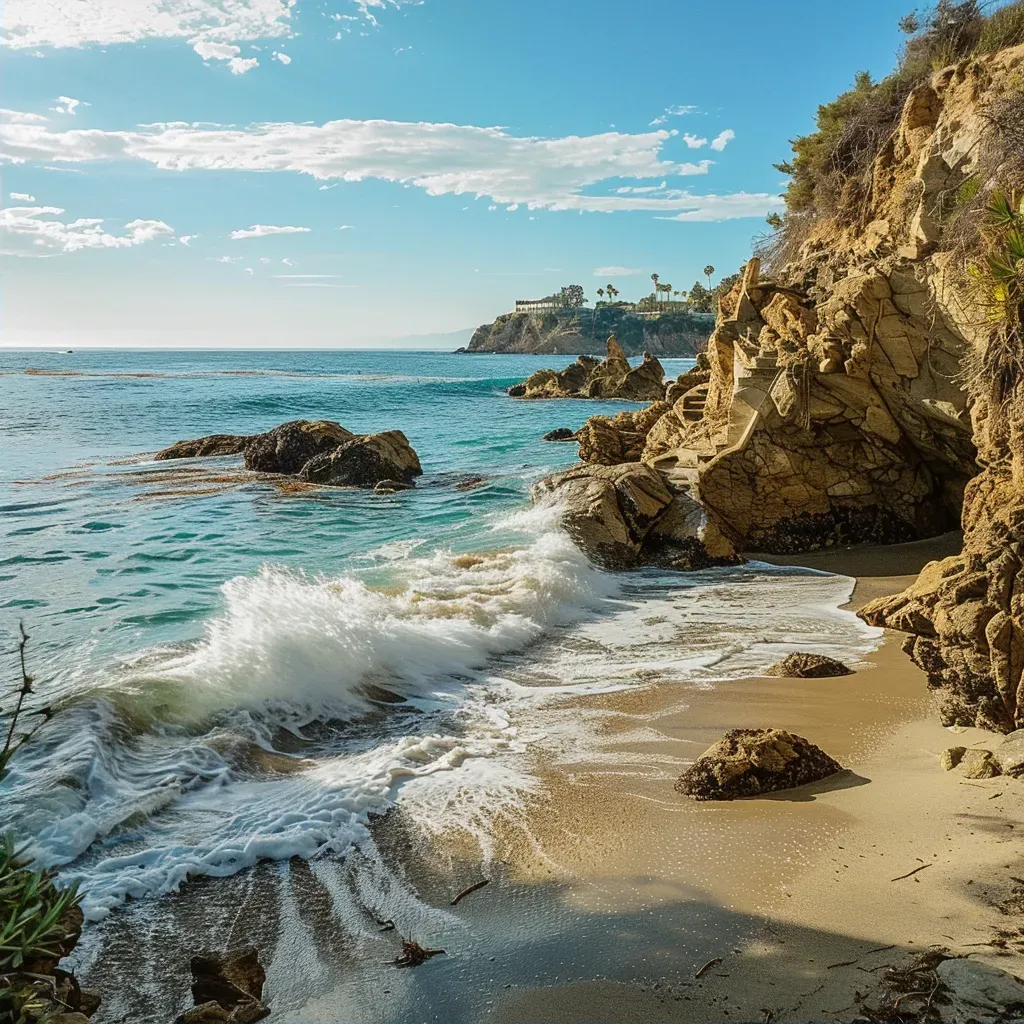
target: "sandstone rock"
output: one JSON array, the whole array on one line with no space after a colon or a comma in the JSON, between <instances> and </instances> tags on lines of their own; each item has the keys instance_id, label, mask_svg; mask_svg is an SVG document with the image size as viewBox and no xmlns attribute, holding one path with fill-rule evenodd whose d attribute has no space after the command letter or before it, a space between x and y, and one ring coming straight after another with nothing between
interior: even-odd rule
<instances>
[{"instance_id":1,"label":"sandstone rock","mask_svg":"<svg viewBox=\"0 0 1024 1024\"><path fill-rule=\"evenodd\" d=\"M950 771L957 767L961 762L966 752L967 748L962 746L955 746L944 751L940 759L940 766L945 771Z\"/></svg>"},{"instance_id":2,"label":"sandstone rock","mask_svg":"<svg viewBox=\"0 0 1024 1024\"><path fill-rule=\"evenodd\" d=\"M261 1000L266 977L256 948L249 948L221 953L204 954L193 957L190 965L193 978L192 993L196 1006L178 1018L176 1024L218 1024L223 1021L241 1024L257 1021L269 1016L270 1010Z\"/></svg>"},{"instance_id":3,"label":"sandstone rock","mask_svg":"<svg viewBox=\"0 0 1024 1024\"><path fill-rule=\"evenodd\" d=\"M216 434L192 440L181 441L155 454L154 459L163 460L231 455L241 453L250 439L249 436L238 435Z\"/></svg>"},{"instance_id":4,"label":"sandstone rock","mask_svg":"<svg viewBox=\"0 0 1024 1024\"><path fill-rule=\"evenodd\" d=\"M815 678L836 677L850 675L853 671L841 662L826 656L802 652L796 652L788 655L785 659L766 670L766 675L793 678Z\"/></svg>"},{"instance_id":5,"label":"sandstone rock","mask_svg":"<svg viewBox=\"0 0 1024 1024\"><path fill-rule=\"evenodd\" d=\"M250 437L244 449L245 469L262 472L291 475L296 474L315 456L328 452L354 439L356 435L332 421L315 421L299 420L285 423L265 433Z\"/></svg>"},{"instance_id":6,"label":"sandstone rock","mask_svg":"<svg viewBox=\"0 0 1024 1024\"><path fill-rule=\"evenodd\" d=\"M1002 774L1014 777L1024 777L1024 730L1016 730L1006 736L1004 740L993 752L993 756Z\"/></svg>"},{"instance_id":7,"label":"sandstone rock","mask_svg":"<svg viewBox=\"0 0 1024 1024\"><path fill-rule=\"evenodd\" d=\"M700 757L678 780L675 789L699 800L729 800L789 789L821 780L842 771L842 767L819 748L803 738L781 730L769 729L737 729L729 733Z\"/></svg>"},{"instance_id":8,"label":"sandstone rock","mask_svg":"<svg viewBox=\"0 0 1024 1024\"><path fill-rule=\"evenodd\" d=\"M641 410L620 412L613 417L599 416L591 417L576 434L581 460L606 465L615 465L627 462L639 461L647 443L649 432L652 426L664 417L670 408L665 402L655 402Z\"/></svg>"},{"instance_id":9,"label":"sandstone rock","mask_svg":"<svg viewBox=\"0 0 1024 1024\"><path fill-rule=\"evenodd\" d=\"M589 356L580 356L575 363L560 372L546 369L537 371L521 384L507 390L511 397L529 399L582 398L637 401L654 401L664 398L664 371L658 359L645 351L642 364L632 369L627 358L614 336L608 339L606 360L600 362Z\"/></svg>"},{"instance_id":10,"label":"sandstone rock","mask_svg":"<svg viewBox=\"0 0 1024 1024\"><path fill-rule=\"evenodd\" d=\"M372 487L386 480L396 480L410 486L416 476L422 475L422 469L417 455L402 432L396 430L360 437L354 437L329 450L311 457L301 468L299 476L308 482L336 486Z\"/></svg>"},{"instance_id":11,"label":"sandstone rock","mask_svg":"<svg viewBox=\"0 0 1024 1024\"><path fill-rule=\"evenodd\" d=\"M576 432L568 428L557 428L543 435L543 440L549 442L566 442L575 440L576 436Z\"/></svg>"},{"instance_id":12,"label":"sandstone rock","mask_svg":"<svg viewBox=\"0 0 1024 1024\"><path fill-rule=\"evenodd\" d=\"M1020 1020L1024 1014L1024 982L1015 976L994 967L965 958L943 960L936 968L935 973L948 1000L935 1001L940 1018L950 1024L961 1024L968 1021L977 1024L992 1024Z\"/></svg>"},{"instance_id":13,"label":"sandstone rock","mask_svg":"<svg viewBox=\"0 0 1024 1024\"><path fill-rule=\"evenodd\" d=\"M569 535L595 563L609 569L631 568L639 564L642 544L655 523L674 498L659 473L637 462L614 466L582 465L541 481L534 489L535 501L545 495L554 495L563 509L563 522Z\"/></svg>"},{"instance_id":14,"label":"sandstone rock","mask_svg":"<svg viewBox=\"0 0 1024 1024\"><path fill-rule=\"evenodd\" d=\"M991 751L974 748L967 748L961 758L958 767L961 774L968 779L984 779L996 777L1001 774L1000 768Z\"/></svg>"}]
</instances>

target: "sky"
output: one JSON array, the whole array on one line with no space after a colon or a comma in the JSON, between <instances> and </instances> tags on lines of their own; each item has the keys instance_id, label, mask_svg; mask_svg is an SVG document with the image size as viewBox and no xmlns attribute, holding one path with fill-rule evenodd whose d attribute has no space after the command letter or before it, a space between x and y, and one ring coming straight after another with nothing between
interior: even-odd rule
<instances>
[{"instance_id":1,"label":"sky","mask_svg":"<svg viewBox=\"0 0 1024 1024\"><path fill-rule=\"evenodd\" d=\"M892 68L901 40L897 25L910 0L667 2L653 8L607 0L63 0L3 0L0 40L0 345L276 347L448 345L444 335L488 322L522 298L540 297L571 283L582 284L590 300L609 281L629 300L651 291L650 273L685 290L712 264L723 277L742 265L786 183L772 165L789 156L788 139L811 130L816 107L849 87L860 68L880 76Z\"/></svg>"}]
</instances>

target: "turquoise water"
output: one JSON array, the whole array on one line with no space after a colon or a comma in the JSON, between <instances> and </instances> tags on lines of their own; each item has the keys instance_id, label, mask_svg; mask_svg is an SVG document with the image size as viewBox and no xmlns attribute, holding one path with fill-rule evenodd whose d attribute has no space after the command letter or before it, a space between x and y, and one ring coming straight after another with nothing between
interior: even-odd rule
<instances>
[{"instance_id":1,"label":"turquoise water","mask_svg":"<svg viewBox=\"0 0 1024 1024\"><path fill-rule=\"evenodd\" d=\"M473 836L487 858L494 814L527 809L540 792L535 759L572 762L599 743L599 721L571 704L574 696L660 683L707 687L752 674L797 647L858 659L873 650L877 633L840 610L852 581L803 570L754 565L697 573L605 573L593 567L560 529L558 508L530 505L529 488L541 476L575 461L575 446L542 442L546 431L628 407L620 403L514 402L503 392L549 358L402 352L190 352L0 352L0 650L12 651L19 621L25 622L38 700L61 709L0 781L0 807L37 862L82 885L90 928L78 964L86 974L125 921L149 953L131 960L156 976L164 959L156 936L164 902L190 878L241 876L259 862L310 861L344 927L389 917L413 930L427 911L379 865L370 819L396 806L427 833L458 829ZM240 472L240 458L154 463L151 453L178 440L216 432L251 433L297 418L330 418L357 432L401 428L417 450L425 471L416 490L390 495L336 488L289 493ZM285 934L265 956L278 1006L301 1006L313 982L295 973ZM105 1019L167 1020L138 1003ZM334 863L362 865L342 883L330 872ZM8 653L3 676L16 681L14 658ZM691 364L668 360L670 375Z\"/></svg>"}]
</instances>

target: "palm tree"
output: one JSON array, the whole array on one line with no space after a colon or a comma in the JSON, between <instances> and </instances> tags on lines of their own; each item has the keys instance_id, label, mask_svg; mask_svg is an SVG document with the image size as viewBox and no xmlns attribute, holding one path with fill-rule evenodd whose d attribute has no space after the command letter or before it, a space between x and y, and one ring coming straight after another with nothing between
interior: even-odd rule
<instances>
[{"instance_id":1,"label":"palm tree","mask_svg":"<svg viewBox=\"0 0 1024 1024\"><path fill-rule=\"evenodd\" d=\"M620 291L612 285L614 284L608 283L606 290L608 295L610 299L613 297L617 297Z\"/></svg>"},{"instance_id":2,"label":"palm tree","mask_svg":"<svg viewBox=\"0 0 1024 1024\"><path fill-rule=\"evenodd\" d=\"M601 298L603 298L605 291L604 289L599 287L597 290L597 295Z\"/></svg>"},{"instance_id":3,"label":"palm tree","mask_svg":"<svg viewBox=\"0 0 1024 1024\"><path fill-rule=\"evenodd\" d=\"M708 285L710 291L712 288L712 276L715 272L715 268L711 265L709 265L704 268L704 273L708 280Z\"/></svg>"}]
</instances>

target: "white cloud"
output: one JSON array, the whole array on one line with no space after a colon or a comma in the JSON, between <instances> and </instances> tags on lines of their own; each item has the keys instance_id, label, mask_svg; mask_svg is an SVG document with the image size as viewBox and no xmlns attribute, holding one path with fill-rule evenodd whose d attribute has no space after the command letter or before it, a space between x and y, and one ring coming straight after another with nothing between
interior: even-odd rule
<instances>
[{"instance_id":1,"label":"white cloud","mask_svg":"<svg viewBox=\"0 0 1024 1024\"><path fill-rule=\"evenodd\" d=\"M64 115L75 115L77 106L83 105L81 100L66 96L59 96L56 100L57 106L49 108L51 111Z\"/></svg>"},{"instance_id":2,"label":"white cloud","mask_svg":"<svg viewBox=\"0 0 1024 1024\"><path fill-rule=\"evenodd\" d=\"M207 56L199 47L206 44L223 44L294 36L292 15L300 0L5 0L0 44L20 49L60 48L131 43L152 39L186 39L203 58L229 59L211 53ZM373 10L416 4L422 0L350 0L366 20L376 25Z\"/></svg>"},{"instance_id":3,"label":"white cloud","mask_svg":"<svg viewBox=\"0 0 1024 1024\"><path fill-rule=\"evenodd\" d=\"M289 65L292 61L292 57L283 52L278 51L274 51L271 58L277 60L284 65Z\"/></svg>"},{"instance_id":4,"label":"white cloud","mask_svg":"<svg viewBox=\"0 0 1024 1024\"><path fill-rule=\"evenodd\" d=\"M663 124L673 117L684 116L696 112L698 107L691 105L668 106L662 114L650 122L650 126L658 126Z\"/></svg>"},{"instance_id":5,"label":"white cloud","mask_svg":"<svg viewBox=\"0 0 1024 1024\"><path fill-rule=\"evenodd\" d=\"M245 271L248 275L254 275L255 271L252 267L247 267L246 266Z\"/></svg>"},{"instance_id":6,"label":"white cloud","mask_svg":"<svg viewBox=\"0 0 1024 1024\"><path fill-rule=\"evenodd\" d=\"M243 75L259 65L258 58L249 58L245 59L238 57L234 57L228 61L228 67L233 75Z\"/></svg>"},{"instance_id":7,"label":"white cloud","mask_svg":"<svg viewBox=\"0 0 1024 1024\"><path fill-rule=\"evenodd\" d=\"M221 256L223 257L208 257L211 261L228 264L240 262L241 257Z\"/></svg>"},{"instance_id":8,"label":"white cloud","mask_svg":"<svg viewBox=\"0 0 1024 1024\"><path fill-rule=\"evenodd\" d=\"M643 273L643 268L630 268L619 266L607 266L594 269L594 276L603 278L633 276Z\"/></svg>"},{"instance_id":9,"label":"white cloud","mask_svg":"<svg viewBox=\"0 0 1024 1024\"><path fill-rule=\"evenodd\" d=\"M123 248L143 244L159 236L173 234L173 229L160 220L133 220L124 226L124 234L113 235L103 228L104 220L99 218L81 218L67 223L58 218L65 212L62 208L47 206L25 206L0 209L0 254L20 256L45 256L60 252L68 253L91 248Z\"/></svg>"},{"instance_id":10,"label":"white cloud","mask_svg":"<svg viewBox=\"0 0 1024 1024\"><path fill-rule=\"evenodd\" d=\"M306 233L312 230L308 227L292 226L281 226L256 224L247 229L239 229L231 232L230 236L231 240L238 240L286 234Z\"/></svg>"},{"instance_id":11,"label":"white cloud","mask_svg":"<svg viewBox=\"0 0 1024 1024\"><path fill-rule=\"evenodd\" d=\"M302 279L339 279L343 275L335 274L278 274L273 276L277 279L289 280Z\"/></svg>"},{"instance_id":12,"label":"white cloud","mask_svg":"<svg viewBox=\"0 0 1024 1024\"><path fill-rule=\"evenodd\" d=\"M272 260L269 258L265 257L261 257L260 259L260 263L263 264L271 264Z\"/></svg>"},{"instance_id":13,"label":"white cloud","mask_svg":"<svg viewBox=\"0 0 1024 1024\"><path fill-rule=\"evenodd\" d=\"M715 195L691 196L687 204L688 208L673 216L658 218L668 220L683 222L707 222L749 217L763 217L773 210L784 209L784 197L765 194L741 192L727 195Z\"/></svg>"},{"instance_id":14,"label":"white cloud","mask_svg":"<svg viewBox=\"0 0 1024 1024\"><path fill-rule=\"evenodd\" d=\"M596 135L549 138L513 136L501 128L422 122L336 120L322 125L290 122L255 124L244 128L185 125L155 125L131 131L79 130L58 131L23 115L0 121L0 163L53 162L66 164L116 160L142 161L167 171L201 170L305 173L317 179L346 182L379 179L422 189L432 196L453 195L477 196L506 207L587 212L650 211L665 214L693 211L703 200L687 190L660 189L658 194L627 193L595 194L603 183L624 179L666 181L670 177L707 175L714 162L676 163L662 158L663 145L672 137L666 129L635 134L608 132ZM719 214L726 208L725 197L711 196L709 208ZM731 206L737 216L759 215L739 212L753 201L747 197ZM712 145L725 145L733 133L724 131ZM763 206L777 197L765 194L757 197Z\"/></svg>"},{"instance_id":15,"label":"white cloud","mask_svg":"<svg viewBox=\"0 0 1024 1024\"><path fill-rule=\"evenodd\" d=\"M729 142L735 139L735 132L731 129L727 129L720 133L711 143L711 149L719 152L724 151Z\"/></svg>"},{"instance_id":16,"label":"white cloud","mask_svg":"<svg viewBox=\"0 0 1024 1024\"><path fill-rule=\"evenodd\" d=\"M344 224L339 226L338 230L343 231L351 230L355 227L350 224Z\"/></svg>"},{"instance_id":17,"label":"white cloud","mask_svg":"<svg viewBox=\"0 0 1024 1024\"><path fill-rule=\"evenodd\" d=\"M32 113L16 111L4 108L0 108L0 124L4 125L11 124L44 124L50 120L43 115Z\"/></svg>"},{"instance_id":18,"label":"white cloud","mask_svg":"<svg viewBox=\"0 0 1024 1024\"><path fill-rule=\"evenodd\" d=\"M189 247L192 240L200 236L197 235L184 235L179 237L178 241L185 247Z\"/></svg>"},{"instance_id":19,"label":"white cloud","mask_svg":"<svg viewBox=\"0 0 1024 1024\"><path fill-rule=\"evenodd\" d=\"M682 137L688 148L695 149L702 148L708 144L708 139L703 137L699 137L689 133L684 133Z\"/></svg>"},{"instance_id":20,"label":"white cloud","mask_svg":"<svg viewBox=\"0 0 1024 1024\"><path fill-rule=\"evenodd\" d=\"M20 202L35 203L36 201L35 197L27 193L11 192L8 197L12 200Z\"/></svg>"},{"instance_id":21,"label":"white cloud","mask_svg":"<svg viewBox=\"0 0 1024 1024\"><path fill-rule=\"evenodd\" d=\"M287 266L292 267L297 265L295 261L289 258L283 258L281 262Z\"/></svg>"}]
</instances>

